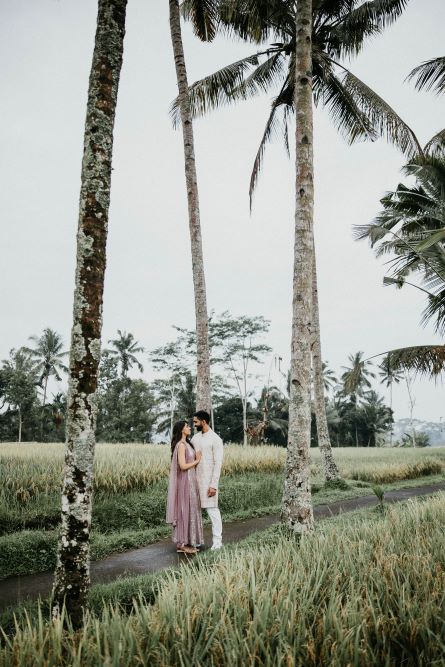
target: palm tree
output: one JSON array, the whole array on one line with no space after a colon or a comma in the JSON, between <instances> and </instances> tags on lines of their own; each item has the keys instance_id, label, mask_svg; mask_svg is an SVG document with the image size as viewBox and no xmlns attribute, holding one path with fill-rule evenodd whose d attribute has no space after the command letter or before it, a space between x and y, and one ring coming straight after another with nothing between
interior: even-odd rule
<instances>
[{"instance_id":1,"label":"palm tree","mask_svg":"<svg viewBox=\"0 0 445 667\"><path fill-rule=\"evenodd\" d=\"M193 126L189 100L189 93L181 30L179 0L169 0L170 26L179 95L178 100L182 125L183 135L185 170L188 204L189 226L190 233L195 306L196 329L197 371L197 409L211 412L210 356L209 348L208 319L206 289L202 243L197 176L196 171ZM197 34L203 39L212 39L215 33L215 27L213 8L214 3L208 0L193 0L186 5L187 14L192 20Z\"/></svg>"},{"instance_id":2,"label":"palm tree","mask_svg":"<svg viewBox=\"0 0 445 667\"><path fill-rule=\"evenodd\" d=\"M47 388L49 377L54 376L57 381L61 381L60 372L68 372L68 368L63 364L62 359L69 353L62 351L63 345L62 337L55 331L46 327L40 337L34 335L29 338L36 344L36 348L24 348L36 362L36 368L40 376L39 382L42 387L43 383L43 396L41 426L41 439L43 436L43 425L44 409L46 404Z\"/></svg>"},{"instance_id":3,"label":"palm tree","mask_svg":"<svg viewBox=\"0 0 445 667\"><path fill-rule=\"evenodd\" d=\"M345 396L349 396L351 402L357 408L358 397L363 396L366 389L371 388L371 383L369 378L374 378L375 374L370 370L371 362L367 360L363 359L363 352L357 352L357 353L349 355L348 359L350 363L350 367L342 367L345 369L342 375L343 388L342 392ZM356 424L355 429L356 446L358 447L358 433Z\"/></svg>"},{"instance_id":4,"label":"palm tree","mask_svg":"<svg viewBox=\"0 0 445 667\"><path fill-rule=\"evenodd\" d=\"M99 0L95 43L90 76L85 127L77 240L77 263L76 267L67 415L65 466L62 492L62 519L53 589L54 613L59 614L64 604L74 628L81 626L90 583L90 538L96 417L97 411L97 388L101 341L103 291L106 256L106 244L111 181L113 132L119 81L122 62L127 0Z\"/></svg>"},{"instance_id":5,"label":"palm tree","mask_svg":"<svg viewBox=\"0 0 445 667\"><path fill-rule=\"evenodd\" d=\"M297 3L297 17L294 3L280 0L220 0L219 15L222 29L259 45L270 36L274 38L269 47L240 60L193 84L189 92L189 99L194 117L218 106L254 96L279 82L279 92L275 98L255 160L250 183L251 200L261 166L265 147L277 124L278 111L282 109L285 145L288 146L288 118L297 111L295 119L302 116L304 110L296 105L298 84L311 79L311 107L306 103L305 110L312 115L312 99L328 108L339 130L351 141L385 135L410 155L421 149L414 134L389 105L345 67L340 61L360 51L366 38L382 31L384 27L399 17L408 0L377 0L366 2L358 0L340 0L334 4L329 0L316 0L309 6L302 0ZM310 52L306 70L299 79L296 46L301 44L299 30L303 29L299 22L300 9L309 21L308 48ZM303 244L303 256L296 259L296 265L304 258L303 270L311 276L311 262L307 263ZM301 494L303 515L306 515L307 485L303 483ZM297 178L297 192L308 192L307 187ZM173 113L177 115L179 100L173 105ZM296 346L294 326L292 354ZM311 436L306 433L305 444L309 442ZM303 420L305 430L309 428L307 420ZM299 386L301 378L292 380ZM301 304L305 304L305 297L303 293ZM308 238L313 237L312 226ZM306 133L304 142L310 138ZM306 395L303 404L309 400Z\"/></svg>"},{"instance_id":6,"label":"palm tree","mask_svg":"<svg viewBox=\"0 0 445 667\"><path fill-rule=\"evenodd\" d=\"M445 93L445 57L439 57L426 61L411 71L407 79L417 78L416 87L419 90L425 89L428 90L435 89L437 94L441 94Z\"/></svg>"},{"instance_id":7,"label":"palm tree","mask_svg":"<svg viewBox=\"0 0 445 667\"><path fill-rule=\"evenodd\" d=\"M114 339L110 339L108 342L115 348L107 350L108 354L118 357L121 369L121 377L125 379L129 371L135 365L137 366L140 372L143 372L143 367L137 358L136 355L144 352L144 348L138 344L132 333L123 332L119 330L117 331L118 337Z\"/></svg>"},{"instance_id":8,"label":"palm tree","mask_svg":"<svg viewBox=\"0 0 445 667\"><path fill-rule=\"evenodd\" d=\"M364 353L360 351L356 353L349 355L348 359L350 366L344 367L344 373L342 374L343 390L344 395L350 396L354 402L357 402L357 398L363 395L365 390L371 388L370 378L375 378L375 373L370 370L372 364L368 359L363 359Z\"/></svg>"},{"instance_id":9,"label":"palm tree","mask_svg":"<svg viewBox=\"0 0 445 667\"><path fill-rule=\"evenodd\" d=\"M403 378L403 374L400 369L394 368L391 363L391 355L387 354L379 365L379 374L381 378L380 382L389 388L390 396L390 409L392 414L393 396L393 385L399 383ZM392 447L393 435L393 430L391 427L390 440L390 444Z\"/></svg>"}]
</instances>

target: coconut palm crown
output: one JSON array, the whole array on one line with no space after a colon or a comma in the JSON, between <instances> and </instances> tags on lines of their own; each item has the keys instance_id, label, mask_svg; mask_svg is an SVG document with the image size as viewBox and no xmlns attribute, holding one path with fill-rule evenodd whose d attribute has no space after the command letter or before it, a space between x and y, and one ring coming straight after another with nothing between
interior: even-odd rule
<instances>
[{"instance_id":1,"label":"coconut palm crown","mask_svg":"<svg viewBox=\"0 0 445 667\"><path fill-rule=\"evenodd\" d=\"M427 305L422 316L423 325L433 320L437 331L443 335L445 331L445 157L428 156L414 160L403 169L406 176L415 176L416 182L412 188L400 183L395 191L389 192L381 199L382 210L372 222L366 225L356 227L355 235L357 240L368 239L377 257L393 254L388 263L390 270L384 280L384 284L397 286L410 285L424 292L427 298ZM420 277L420 284L412 281Z\"/></svg>"},{"instance_id":2,"label":"coconut palm crown","mask_svg":"<svg viewBox=\"0 0 445 667\"><path fill-rule=\"evenodd\" d=\"M388 104L344 65L344 61L359 53L367 39L380 33L401 15L409 0L314 0L312 41L313 95L315 105L321 105L328 110L339 132L350 142L384 136L400 148L408 157L423 152L414 133ZM248 99L271 89L277 90L254 163L250 184L251 199L260 172L266 144L281 124L285 145L288 151L288 120L294 113L295 62L296 25L295 18L295 2L290 0L220 0L212 5L218 9L218 31L261 45L269 41L267 46L194 83L189 90L190 107L194 118L215 108L244 99ZM184 0L183 10L185 17L190 17L192 0ZM172 114L175 123L179 122L178 99L172 105Z\"/></svg>"}]
</instances>

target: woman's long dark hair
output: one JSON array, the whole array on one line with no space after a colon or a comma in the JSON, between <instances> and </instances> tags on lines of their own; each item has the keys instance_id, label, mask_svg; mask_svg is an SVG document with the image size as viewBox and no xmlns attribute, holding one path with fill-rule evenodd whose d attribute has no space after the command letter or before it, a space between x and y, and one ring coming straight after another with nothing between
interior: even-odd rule
<instances>
[{"instance_id":1,"label":"woman's long dark hair","mask_svg":"<svg viewBox=\"0 0 445 667\"><path fill-rule=\"evenodd\" d=\"M173 456L174 451L177 444L182 438L182 433L184 426L188 424L187 420L181 420L174 423L171 444L171 456ZM186 440L191 446L194 450L194 447L189 438L190 437L186 437Z\"/></svg>"}]
</instances>

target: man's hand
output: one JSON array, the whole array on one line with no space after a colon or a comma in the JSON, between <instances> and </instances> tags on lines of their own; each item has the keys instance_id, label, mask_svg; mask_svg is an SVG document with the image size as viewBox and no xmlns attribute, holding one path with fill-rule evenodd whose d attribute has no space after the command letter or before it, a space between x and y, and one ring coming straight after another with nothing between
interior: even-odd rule
<instances>
[{"instance_id":1,"label":"man's hand","mask_svg":"<svg viewBox=\"0 0 445 667\"><path fill-rule=\"evenodd\" d=\"M217 491L215 488L210 487L208 490L208 497L214 497L216 495Z\"/></svg>"}]
</instances>

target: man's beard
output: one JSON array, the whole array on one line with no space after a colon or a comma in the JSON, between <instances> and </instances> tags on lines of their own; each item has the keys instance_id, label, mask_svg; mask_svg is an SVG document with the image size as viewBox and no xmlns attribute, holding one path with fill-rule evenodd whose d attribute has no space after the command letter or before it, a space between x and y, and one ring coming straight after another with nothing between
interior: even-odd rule
<instances>
[{"instance_id":1,"label":"man's beard","mask_svg":"<svg viewBox=\"0 0 445 667\"><path fill-rule=\"evenodd\" d=\"M197 425L196 428L197 431L200 432L201 432L203 427L201 426L203 425Z\"/></svg>"}]
</instances>

